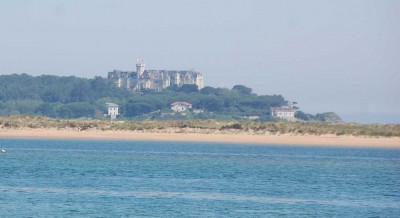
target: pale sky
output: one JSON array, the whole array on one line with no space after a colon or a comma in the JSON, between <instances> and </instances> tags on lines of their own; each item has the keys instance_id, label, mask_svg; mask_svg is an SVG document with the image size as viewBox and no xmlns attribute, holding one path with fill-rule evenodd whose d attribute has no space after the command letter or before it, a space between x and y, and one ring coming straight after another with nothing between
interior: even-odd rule
<instances>
[{"instance_id":1,"label":"pale sky","mask_svg":"<svg viewBox=\"0 0 400 218\"><path fill-rule=\"evenodd\" d=\"M206 85L229 88L236 84L242 84L251 87L259 94L282 94L286 99L299 102L300 109L308 113L335 111L346 121L355 121L365 123L400 123L400 0L317 0L313 1L281 0L272 1L262 0L149 0L143 1L81 0L24 0L0 0L0 74L25 73L32 75L53 74L91 78L97 75L105 77L113 69L134 70L136 58L145 59L147 69L169 69L185 70L194 68L204 74Z\"/></svg>"}]
</instances>

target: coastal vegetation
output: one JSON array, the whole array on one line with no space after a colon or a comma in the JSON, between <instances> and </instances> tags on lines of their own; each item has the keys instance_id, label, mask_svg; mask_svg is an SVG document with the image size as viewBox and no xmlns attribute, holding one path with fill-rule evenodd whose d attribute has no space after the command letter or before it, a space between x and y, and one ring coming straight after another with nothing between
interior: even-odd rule
<instances>
[{"instance_id":1,"label":"coastal vegetation","mask_svg":"<svg viewBox=\"0 0 400 218\"><path fill-rule=\"evenodd\" d=\"M111 122L103 119L61 119L36 116L9 116L5 117L0 117L0 129L52 129L78 131L133 131L152 132L175 133L199 133L208 134L215 133L230 134L235 133L258 134L283 134L306 135L339 135L377 137L400 137L400 125L393 124L389 125L344 123L299 122L267 122L245 121L240 122L234 121L208 120L181 120L135 121L115 121Z\"/></svg>"},{"instance_id":2,"label":"coastal vegetation","mask_svg":"<svg viewBox=\"0 0 400 218\"><path fill-rule=\"evenodd\" d=\"M0 75L0 116L19 115L35 115L66 119L83 118L102 118L106 111L106 102L112 102L120 105L120 114L119 119L126 120L146 120L150 119L154 120L167 119L171 120L192 119L243 120L248 120L248 117L256 117L261 121L269 121L274 120L270 115L270 107L276 107L287 105L288 101L282 95L258 95L250 88L243 85L236 85L232 88L216 88L207 86L200 90L194 85L184 85L180 87L173 86L163 91L145 90L138 92L132 92L122 88L117 88L113 82L100 76L90 79L74 77L64 77L48 75L36 76L36 77L25 74ZM202 113L194 113L190 110L183 116L179 114L171 116L170 104L176 101L183 101L190 102L194 109L200 109ZM339 117L331 119L331 114L310 115L299 111L296 118L309 121L324 121L333 122L340 121Z\"/></svg>"}]
</instances>

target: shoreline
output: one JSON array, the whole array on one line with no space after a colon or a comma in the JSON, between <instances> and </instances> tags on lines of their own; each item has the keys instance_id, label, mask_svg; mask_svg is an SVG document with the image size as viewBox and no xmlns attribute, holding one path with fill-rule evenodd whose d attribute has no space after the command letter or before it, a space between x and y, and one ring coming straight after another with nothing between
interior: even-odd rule
<instances>
[{"instance_id":1,"label":"shoreline","mask_svg":"<svg viewBox=\"0 0 400 218\"><path fill-rule=\"evenodd\" d=\"M400 148L400 137L365 137L347 136L325 135L304 135L282 134L278 135L268 134L264 134L260 135L243 132L217 133L204 133L182 132L154 132L132 131L102 131L96 130L80 131L69 129L62 130L52 129L0 129L0 138L31 138L54 139L108 140L146 141L163 141L196 142L236 143L267 145L283 145L328 146L351 147L391 148Z\"/></svg>"}]
</instances>

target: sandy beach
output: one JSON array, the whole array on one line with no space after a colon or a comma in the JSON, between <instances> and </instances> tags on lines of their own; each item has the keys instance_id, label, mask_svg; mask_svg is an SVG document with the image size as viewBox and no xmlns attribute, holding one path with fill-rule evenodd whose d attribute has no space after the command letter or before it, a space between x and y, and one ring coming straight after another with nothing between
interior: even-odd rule
<instances>
[{"instance_id":1,"label":"sandy beach","mask_svg":"<svg viewBox=\"0 0 400 218\"><path fill-rule=\"evenodd\" d=\"M314 135L295 135L285 134L277 135L265 134L261 135L246 133L206 133L164 132L121 131L100 131L92 130L86 131L68 130L46 129L0 129L0 138L35 138L58 139L76 139L99 140L119 140L142 141L178 141L201 142L216 142L239 143L247 143L264 145L273 144L291 145L336 146L364 147L395 148L400 148L400 137L395 137L388 138L382 137L363 137L347 136L325 135L320 136Z\"/></svg>"}]
</instances>

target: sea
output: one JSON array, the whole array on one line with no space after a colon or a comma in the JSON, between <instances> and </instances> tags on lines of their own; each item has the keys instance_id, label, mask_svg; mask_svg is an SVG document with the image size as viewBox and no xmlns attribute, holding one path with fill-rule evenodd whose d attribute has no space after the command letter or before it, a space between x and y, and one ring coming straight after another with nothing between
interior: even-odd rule
<instances>
[{"instance_id":1,"label":"sea","mask_svg":"<svg viewBox=\"0 0 400 218\"><path fill-rule=\"evenodd\" d=\"M30 139L0 139L0 147L8 152L0 154L0 217L400 217L400 149L386 149L315 146L235 144L224 143L125 141Z\"/></svg>"}]
</instances>

